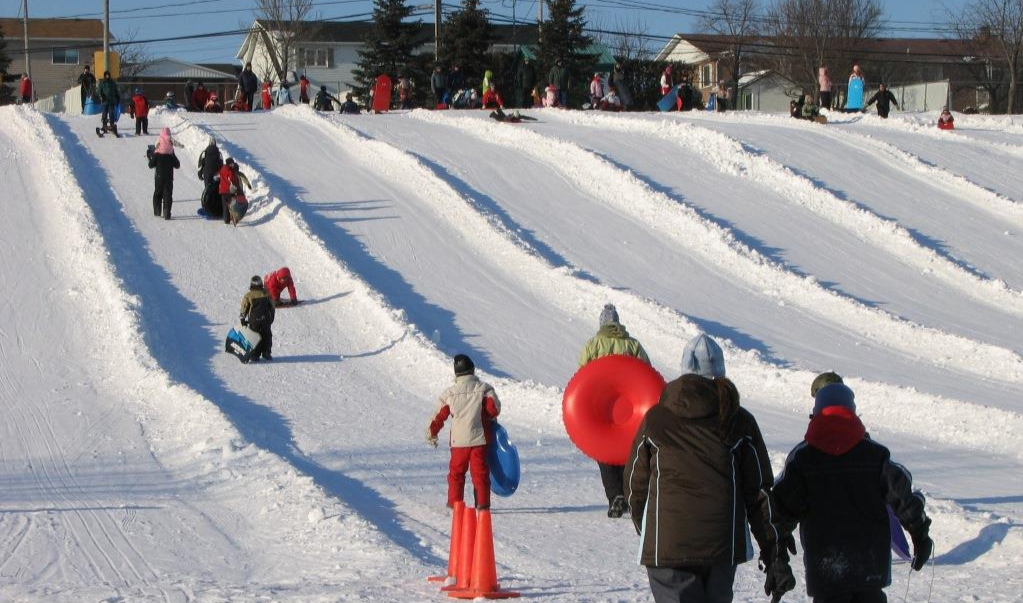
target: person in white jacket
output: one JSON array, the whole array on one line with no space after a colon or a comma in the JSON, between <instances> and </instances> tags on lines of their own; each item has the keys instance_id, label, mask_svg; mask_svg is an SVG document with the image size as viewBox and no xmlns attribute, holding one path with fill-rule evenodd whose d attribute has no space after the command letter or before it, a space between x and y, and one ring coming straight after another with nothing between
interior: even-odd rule
<instances>
[{"instance_id":1,"label":"person in white jacket","mask_svg":"<svg viewBox=\"0 0 1023 603\"><path fill-rule=\"evenodd\" d=\"M435 448L438 443L438 435L448 417L452 417L450 436L451 453L448 478L448 507L453 508L455 502L463 501L466 470L470 472L474 490L475 509L490 509L490 479L486 456L487 445L493 438L492 421L500 414L500 402L493 387L476 377L474 364L468 355L460 354L454 357L455 383L441 394L438 410L427 429L427 442Z\"/></svg>"}]
</instances>

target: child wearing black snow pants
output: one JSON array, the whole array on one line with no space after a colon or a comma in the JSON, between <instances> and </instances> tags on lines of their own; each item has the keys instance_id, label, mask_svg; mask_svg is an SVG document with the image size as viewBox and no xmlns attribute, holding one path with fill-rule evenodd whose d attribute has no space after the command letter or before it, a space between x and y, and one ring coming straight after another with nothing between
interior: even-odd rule
<instances>
[{"instance_id":1,"label":"child wearing black snow pants","mask_svg":"<svg viewBox=\"0 0 1023 603\"><path fill-rule=\"evenodd\" d=\"M912 490L911 476L905 468L890 460L889 450L869 437L855 412L854 393L839 381L816 390L814 410L804 441L791 452L771 495L780 539L789 539L798 522L805 566L807 592L815 603L885 603L887 599L883 589L891 584L891 530L888 509L889 505L902 526L909 532L913 545L912 569L920 571L932 553L933 544L929 536L930 519L926 516L924 496ZM769 570L765 589L777 599L795 586L787 562Z\"/></svg>"},{"instance_id":2,"label":"child wearing black snow pants","mask_svg":"<svg viewBox=\"0 0 1023 603\"><path fill-rule=\"evenodd\" d=\"M173 150L169 128L164 127L161 132L159 141L154 151L149 153L149 167L155 170L154 194L152 199L154 216L162 216L166 220L170 219L173 200L173 170L180 168L180 163Z\"/></svg>"}]
</instances>

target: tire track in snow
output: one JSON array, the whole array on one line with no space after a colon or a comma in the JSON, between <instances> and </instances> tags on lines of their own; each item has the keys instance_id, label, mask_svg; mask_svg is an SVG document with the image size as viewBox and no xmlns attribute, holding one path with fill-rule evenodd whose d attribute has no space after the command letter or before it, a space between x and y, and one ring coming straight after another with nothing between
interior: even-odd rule
<instances>
[{"instance_id":1,"label":"tire track in snow","mask_svg":"<svg viewBox=\"0 0 1023 603\"><path fill-rule=\"evenodd\" d=\"M520 128L509 128L503 124L489 124L476 119L446 117L425 111L414 111L407 117L452 127L483 140L507 145L545 161L553 153L559 155L559 163L551 166L592 198L632 215L672 238L687 249L756 291L800 308L809 313L888 347L946 368L1013 383L1023 382L1023 358L1009 350L903 320L876 308L872 308L822 287L811 277L801 277L735 240L730 231L701 216L691 207L653 189L630 172L621 169L575 144Z\"/></svg>"},{"instance_id":2,"label":"tire track in snow","mask_svg":"<svg viewBox=\"0 0 1023 603\"><path fill-rule=\"evenodd\" d=\"M559 114L557 119L574 124L633 132L640 131L675 143L694 153L706 153L709 146L713 151L714 165L724 173L736 175L761 184L777 192L780 196L813 212L829 222L845 229L865 243L890 253L895 260L905 263L927 276L933 277L967 297L1001 311L1009 312L1023 318L1023 292L1012 289L1002 280L982 277L948 256L919 243L915 236L896 221L883 218L851 201L845 201L766 156L752 154L740 141L711 129L673 120L660 123L636 119L581 115L563 116Z\"/></svg>"},{"instance_id":3,"label":"tire track in snow","mask_svg":"<svg viewBox=\"0 0 1023 603\"><path fill-rule=\"evenodd\" d=\"M470 197L460 194L433 171L408 152L358 133L338 118L319 116L307 108L286 108L274 114L318 125L345 155L388 178L400 173L418 198L435 206L439 218L452 221L469 234L474 244L506 259L505 269L523 271L520 280L544 289L547 300L584 321L594 308L609 300L629 315L634 331L644 333L644 345L654 356L675 358L684 343L700 330L682 314L634 294L586 281L566 268L554 268L499 221L479 208ZM947 444L984 449L1023 459L1023 450L1015 442L1023 443L1023 424L1023 414L990 408L866 380L849 379L863 403L861 409L894 431L939 440ZM803 391L814 376L811 372L780 368L763 361L757 352L739 349L727 340L722 340L736 385L756 399L803 415L806 408L792 397L792 391ZM525 399L548 399L553 394L560 398L560 389L536 392L534 383L494 378L493 382ZM900 409L910 407L930 409L912 422L904 421ZM423 337L419 344L436 351Z\"/></svg>"}]
</instances>

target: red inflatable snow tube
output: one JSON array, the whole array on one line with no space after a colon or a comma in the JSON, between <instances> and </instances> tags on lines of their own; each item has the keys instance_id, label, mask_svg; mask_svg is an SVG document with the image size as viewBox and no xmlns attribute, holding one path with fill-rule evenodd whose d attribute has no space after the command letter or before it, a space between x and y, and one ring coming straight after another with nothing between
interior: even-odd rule
<instances>
[{"instance_id":1,"label":"red inflatable snow tube","mask_svg":"<svg viewBox=\"0 0 1023 603\"><path fill-rule=\"evenodd\" d=\"M573 376L565 390L563 401L563 419L568 436L584 454L604 464L623 465L627 462L630 445L646 412L657 403L666 384L660 374L647 364L631 356L615 355L600 358L585 365Z\"/></svg>"}]
</instances>

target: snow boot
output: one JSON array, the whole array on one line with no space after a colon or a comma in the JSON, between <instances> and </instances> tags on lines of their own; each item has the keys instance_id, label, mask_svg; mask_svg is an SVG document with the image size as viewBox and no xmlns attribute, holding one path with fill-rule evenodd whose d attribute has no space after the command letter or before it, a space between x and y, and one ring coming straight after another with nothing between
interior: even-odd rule
<instances>
[{"instance_id":1,"label":"snow boot","mask_svg":"<svg viewBox=\"0 0 1023 603\"><path fill-rule=\"evenodd\" d=\"M607 514L609 518L621 518L627 509L627 505L624 496L618 495L610 502Z\"/></svg>"}]
</instances>

